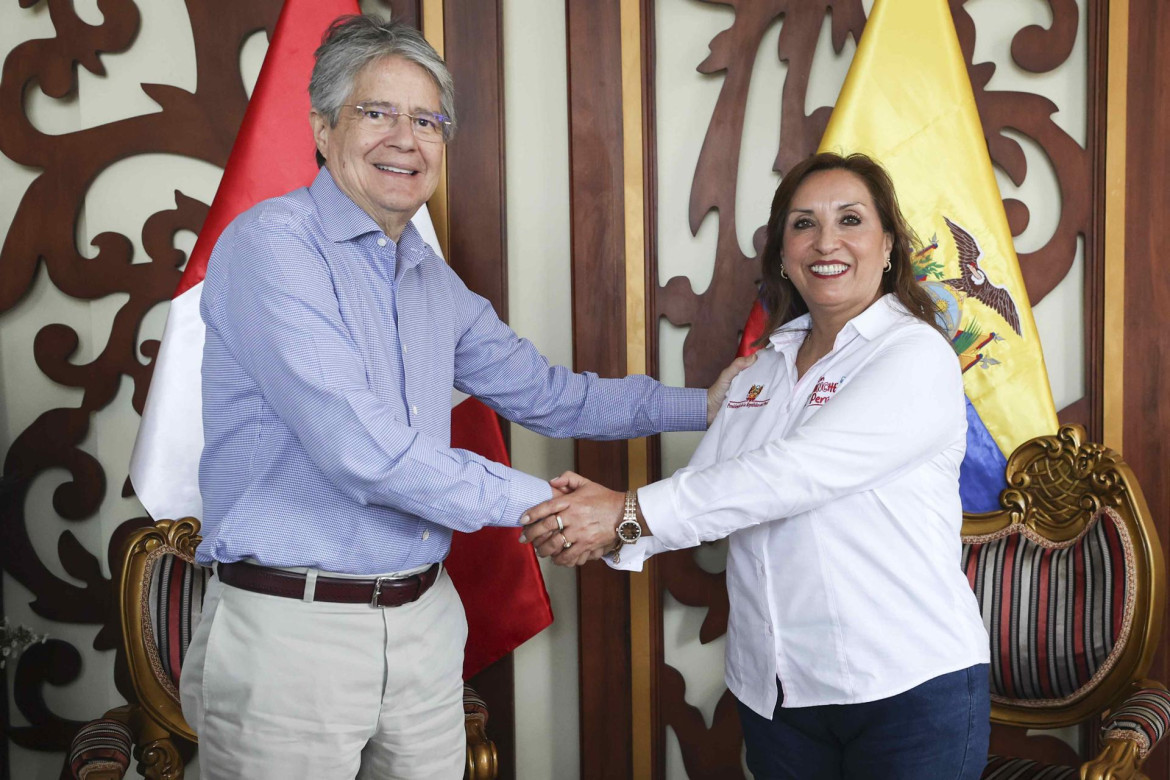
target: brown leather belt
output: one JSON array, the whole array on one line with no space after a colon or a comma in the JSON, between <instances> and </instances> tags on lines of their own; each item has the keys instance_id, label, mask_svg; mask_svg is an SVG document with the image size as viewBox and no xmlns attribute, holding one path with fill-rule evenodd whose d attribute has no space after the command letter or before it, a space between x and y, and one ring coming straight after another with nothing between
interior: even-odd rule
<instances>
[{"instance_id":1,"label":"brown leather belt","mask_svg":"<svg viewBox=\"0 0 1170 780\"><path fill-rule=\"evenodd\" d=\"M319 576L316 579L313 601L341 603L367 603L372 607L395 607L416 601L436 582L441 564L436 563L422 573L403 578L379 577L375 579L354 579ZM232 563L221 563L216 567L219 578L224 584L258 593L302 600L305 591L306 575L240 561Z\"/></svg>"}]
</instances>

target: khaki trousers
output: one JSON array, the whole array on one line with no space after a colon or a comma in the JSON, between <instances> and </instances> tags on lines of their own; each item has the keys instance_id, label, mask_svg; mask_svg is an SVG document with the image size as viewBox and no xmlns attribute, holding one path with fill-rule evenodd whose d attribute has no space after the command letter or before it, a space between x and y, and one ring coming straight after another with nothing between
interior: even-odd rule
<instances>
[{"instance_id":1,"label":"khaki trousers","mask_svg":"<svg viewBox=\"0 0 1170 780\"><path fill-rule=\"evenodd\" d=\"M368 605L309 602L255 593L224 585L214 576L206 591L203 614L184 662L180 688L183 713L198 736L201 780L374 779L462 778L466 746L462 701L462 663L467 631L465 615L458 596L444 569L435 585L416 602L393 608L372 608Z\"/></svg>"}]
</instances>

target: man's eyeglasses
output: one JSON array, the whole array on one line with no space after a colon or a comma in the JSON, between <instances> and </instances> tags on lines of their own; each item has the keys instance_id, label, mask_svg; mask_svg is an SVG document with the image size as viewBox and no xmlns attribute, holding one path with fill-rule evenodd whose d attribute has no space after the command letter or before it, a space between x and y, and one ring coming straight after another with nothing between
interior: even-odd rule
<instances>
[{"instance_id":1,"label":"man's eyeglasses","mask_svg":"<svg viewBox=\"0 0 1170 780\"><path fill-rule=\"evenodd\" d=\"M454 124L443 114L427 112L422 112L415 114L408 113L391 104L381 103L368 103L364 104L342 106L355 109L358 113L358 120L360 127L373 133L385 133L395 128L402 117L409 119L409 126L416 140L430 143L448 141Z\"/></svg>"}]
</instances>

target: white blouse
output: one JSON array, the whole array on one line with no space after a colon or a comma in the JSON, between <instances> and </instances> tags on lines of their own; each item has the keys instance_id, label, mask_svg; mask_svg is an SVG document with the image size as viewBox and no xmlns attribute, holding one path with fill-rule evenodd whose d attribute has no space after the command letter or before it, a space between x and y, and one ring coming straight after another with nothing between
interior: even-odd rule
<instances>
[{"instance_id":1,"label":"white blouse","mask_svg":"<svg viewBox=\"0 0 1170 780\"><path fill-rule=\"evenodd\" d=\"M833 349L797 380L796 355L809 325L808 314L786 325L733 382L723 407L686 468L638 491L640 506L654 535L622 548L618 569L640 570L647 556L730 536L726 575L730 604L725 680L733 694L754 711L769 719L776 705L776 677L782 682L785 707L867 702L893 696L937 676L989 661L989 643L973 593L960 567L962 512L957 484L966 431L964 394L958 361L946 340L887 295L849 322L838 335Z\"/></svg>"}]
</instances>

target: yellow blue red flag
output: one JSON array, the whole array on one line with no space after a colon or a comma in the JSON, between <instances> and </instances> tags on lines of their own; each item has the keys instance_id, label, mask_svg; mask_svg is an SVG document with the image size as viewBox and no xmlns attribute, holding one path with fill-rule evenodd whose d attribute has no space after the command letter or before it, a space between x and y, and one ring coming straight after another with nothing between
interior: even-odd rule
<instances>
[{"instance_id":1,"label":"yellow blue red flag","mask_svg":"<svg viewBox=\"0 0 1170 780\"><path fill-rule=\"evenodd\" d=\"M1058 424L1041 349L960 46L946 0L877 0L874 6L819 149L843 154L864 152L882 163L893 179L905 217L927 246L915 257L919 278L933 293L963 369L969 422L967 455L960 474L964 511L989 511L997 508L1006 456L1028 438L1055 433Z\"/></svg>"}]
</instances>

